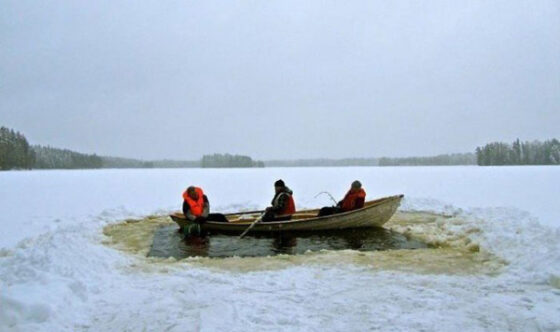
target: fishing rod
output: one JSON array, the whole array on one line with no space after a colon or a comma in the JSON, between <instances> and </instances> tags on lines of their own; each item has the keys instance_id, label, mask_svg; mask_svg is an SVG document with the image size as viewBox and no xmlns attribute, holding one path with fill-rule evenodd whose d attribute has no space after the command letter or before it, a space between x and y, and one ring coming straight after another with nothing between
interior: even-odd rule
<instances>
[{"instance_id":1,"label":"fishing rod","mask_svg":"<svg viewBox=\"0 0 560 332\"><path fill-rule=\"evenodd\" d=\"M317 198L319 195L323 194L327 194L334 203L336 206L338 203L334 197L328 192L327 191L323 191L319 193L313 198Z\"/></svg>"}]
</instances>

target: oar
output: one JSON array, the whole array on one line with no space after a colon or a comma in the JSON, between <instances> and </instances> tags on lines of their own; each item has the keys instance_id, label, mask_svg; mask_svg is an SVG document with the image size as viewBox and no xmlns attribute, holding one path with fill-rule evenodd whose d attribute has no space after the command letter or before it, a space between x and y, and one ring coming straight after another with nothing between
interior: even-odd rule
<instances>
[{"instance_id":1,"label":"oar","mask_svg":"<svg viewBox=\"0 0 560 332\"><path fill-rule=\"evenodd\" d=\"M251 224L240 236L239 239L242 239L256 224L260 222L266 213L266 212L260 216L252 223Z\"/></svg>"}]
</instances>

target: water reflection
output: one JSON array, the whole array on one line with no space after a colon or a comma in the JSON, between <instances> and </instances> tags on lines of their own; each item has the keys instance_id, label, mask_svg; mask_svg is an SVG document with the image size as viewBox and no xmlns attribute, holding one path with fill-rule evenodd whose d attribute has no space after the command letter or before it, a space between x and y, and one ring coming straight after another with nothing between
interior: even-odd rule
<instances>
[{"instance_id":1,"label":"water reflection","mask_svg":"<svg viewBox=\"0 0 560 332\"><path fill-rule=\"evenodd\" d=\"M206 257L228 257L237 256L244 257L265 256L281 254L299 254L309 251L352 249L362 251L397 249L407 249L426 248L426 244L418 241L408 239L401 234L382 228L377 228L342 230L315 233L301 232L262 234L249 235L242 239L235 236L223 234L208 234L204 236L194 236L186 237L176 231L176 226L165 226L158 229L155 233L152 246L148 256L161 257L173 257L178 259L197 256Z\"/></svg>"}]
</instances>

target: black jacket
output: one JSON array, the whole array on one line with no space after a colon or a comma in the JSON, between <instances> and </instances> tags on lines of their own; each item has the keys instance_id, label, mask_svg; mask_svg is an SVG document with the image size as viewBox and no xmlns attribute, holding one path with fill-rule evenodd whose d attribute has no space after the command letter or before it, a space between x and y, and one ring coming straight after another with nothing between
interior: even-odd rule
<instances>
[{"instance_id":1,"label":"black jacket","mask_svg":"<svg viewBox=\"0 0 560 332\"><path fill-rule=\"evenodd\" d=\"M282 192L276 193L271 202L272 206L270 210L274 212L279 212L283 210L286 204L288 199L293 193L294 192L287 187L286 186Z\"/></svg>"}]
</instances>

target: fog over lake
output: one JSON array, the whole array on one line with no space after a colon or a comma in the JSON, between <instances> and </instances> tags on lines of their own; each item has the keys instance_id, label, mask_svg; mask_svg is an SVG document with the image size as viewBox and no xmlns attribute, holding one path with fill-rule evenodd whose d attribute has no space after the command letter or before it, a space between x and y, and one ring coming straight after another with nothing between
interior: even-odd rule
<instances>
[{"instance_id":1,"label":"fog over lake","mask_svg":"<svg viewBox=\"0 0 560 332\"><path fill-rule=\"evenodd\" d=\"M50 145L85 152L148 159L197 159L208 153L239 153L262 159L369 157L425 155L455 152L473 152L476 146L492 141L534 140L557 137L560 118L560 7L559 1L528 1L408 2L356 1L342 4L334 1L198 2L120 1L56 2L3 1L0 17L0 124L23 131L32 143Z\"/></svg>"}]
</instances>

